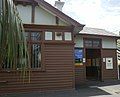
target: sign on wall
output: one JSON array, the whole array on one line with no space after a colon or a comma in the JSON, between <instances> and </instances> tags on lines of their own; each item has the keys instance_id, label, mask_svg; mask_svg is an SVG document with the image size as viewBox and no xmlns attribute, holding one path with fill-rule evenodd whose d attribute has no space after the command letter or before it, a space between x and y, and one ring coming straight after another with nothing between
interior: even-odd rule
<instances>
[{"instance_id":1,"label":"sign on wall","mask_svg":"<svg viewBox=\"0 0 120 97\"><path fill-rule=\"evenodd\" d=\"M83 57L83 50L79 49L75 49L75 59L82 59Z\"/></svg>"},{"instance_id":2,"label":"sign on wall","mask_svg":"<svg viewBox=\"0 0 120 97\"><path fill-rule=\"evenodd\" d=\"M81 49L75 49L75 66L79 66L83 65L83 61L82 63L83 57L83 50Z\"/></svg>"},{"instance_id":3,"label":"sign on wall","mask_svg":"<svg viewBox=\"0 0 120 97\"><path fill-rule=\"evenodd\" d=\"M113 69L113 58L106 58L106 69Z\"/></svg>"}]
</instances>

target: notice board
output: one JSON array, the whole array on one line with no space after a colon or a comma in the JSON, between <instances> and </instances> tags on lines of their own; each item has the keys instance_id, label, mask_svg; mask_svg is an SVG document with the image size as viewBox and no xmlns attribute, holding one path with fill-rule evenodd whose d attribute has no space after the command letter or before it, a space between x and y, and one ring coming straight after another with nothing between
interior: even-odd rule
<instances>
[{"instance_id":1,"label":"notice board","mask_svg":"<svg viewBox=\"0 0 120 97\"><path fill-rule=\"evenodd\" d=\"M106 58L106 69L113 69L113 58Z\"/></svg>"}]
</instances>

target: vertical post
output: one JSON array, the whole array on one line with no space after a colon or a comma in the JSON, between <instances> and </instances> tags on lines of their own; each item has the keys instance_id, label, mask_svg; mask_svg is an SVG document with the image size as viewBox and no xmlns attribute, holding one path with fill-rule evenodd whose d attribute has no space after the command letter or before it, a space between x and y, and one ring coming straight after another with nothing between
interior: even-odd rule
<instances>
[{"instance_id":1,"label":"vertical post","mask_svg":"<svg viewBox=\"0 0 120 97\"><path fill-rule=\"evenodd\" d=\"M119 67L120 67L118 63L120 62L118 62L119 58L118 60L119 48L119 43L117 42L119 42L116 38L117 50L117 66L118 78L119 81L120 77L120 71L119 73L120 69ZM119 30L119 34L120 36L120 32Z\"/></svg>"},{"instance_id":2,"label":"vertical post","mask_svg":"<svg viewBox=\"0 0 120 97\"><path fill-rule=\"evenodd\" d=\"M120 72L119 72L119 65L118 65L118 61L117 62L118 81L120 79L120 74L119 74ZM118 57L117 57L117 60L118 60ZM117 55L118 56L118 55Z\"/></svg>"},{"instance_id":3,"label":"vertical post","mask_svg":"<svg viewBox=\"0 0 120 97\"><path fill-rule=\"evenodd\" d=\"M34 23L35 21L35 4L32 4L32 9L31 16L32 14L31 19L31 23Z\"/></svg>"}]
</instances>

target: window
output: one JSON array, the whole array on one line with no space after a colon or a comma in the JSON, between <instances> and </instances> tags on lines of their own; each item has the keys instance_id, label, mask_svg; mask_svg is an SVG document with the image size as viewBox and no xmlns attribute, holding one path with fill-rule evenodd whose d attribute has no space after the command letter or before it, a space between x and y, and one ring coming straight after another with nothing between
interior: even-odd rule
<instances>
[{"instance_id":1,"label":"window","mask_svg":"<svg viewBox=\"0 0 120 97\"><path fill-rule=\"evenodd\" d=\"M39 42L41 40L41 36L39 32L32 32L31 35L31 41L35 42L35 41Z\"/></svg>"},{"instance_id":2,"label":"window","mask_svg":"<svg viewBox=\"0 0 120 97\"><path fill-rule=\"evenodd\" d=\"M92 47L92 41L90 40L85 40L85 44L84 42L85 46L86 47Z\"/></svg>"},{"instance_id":3,"label":"window","mask_svg":"<svg viewBox=\"0 0 120 97\"><path fill-rule=\"evenodd\" d=\"M27 38L27 43L28 51L30 55L30 64L31 68L41 68L42 64L42 48L41 50L42 46L42 42L41 35L42 37L42 32L25 32L26 40ZM9 63L5 58L4 65L1 67L4 69L18 69L22 67L20 66L24 63L22 62L25 62L23 58L22 60L20 57L20 53L17 53L16 57L17 57L16 63L17 61L17 66L16 67L12 66L11 67ZM20 50L20 45L22 45L22 42L18 42L17 49L18 50ZM23 53L24 55L24 52ZM14 65L14 62L13 63Z\"/></svg>"},{"instance_id":4,"label":"window","mask_svg":"<svg viewBox=\"0 0 120 97\"><path fill-rule=\"evenodd\" d=\"M37 44L32 44L31 50L32 48L31 52L32 50L31 57L31 62L32 60L31 64L31 68L37 68L41 67L41 45Z\"/></svg>"},{"instance_id":5,"label":"window","mask_svg":"<svg viewBox=\"0 0 120 97\"><path fill-rule=\"evenodd\" d=\"M42 32L30 32L30 40L27 41L31 43L29 45L30 51L30 55L31 61L30 59L31 63L30 61L31 65L31 68L40 68L42 65L42 53L41 49L42 47L41 43L42 39L41 38Z\"/></svg>"},{"instance_id":6,"label":"window","mask_svg":"<svg viewBox=\"0 0 120 97\"><path fill-rule=\"evenodd\" d=\"M98 40L93 40L93 47L100 47L100 41Z\"/></svg>"},{"instance_id":7,"label":"window","mask_svg":"<svg viewBox=\"0 0 120 97\"><path fill-rule=\"evenodd\" d=\"M86 47L99 48L101 47L100 40L98 39L85 39L84 42L84 46Z\"/></svg>"},{"instance_id":8,"label":"window","mask_svg":"<svg viewBox=\"0 0 120 97\"><path fill-rule=\"evenodd\" d=\"M45 40L52 40L52 32L45 32Z\"/></svg>"},{"instance_id":9,"label":"window","mask_svg":"<svg viewBox=\"0 0 120 97\"><path fill-rule=\"evenodd\" d=\"M45 34L45 40L49 40L62 41L71 41L72 39L72 33L70 32L56 32L46 31Z\"/></svg>"},{"instance_id":10,"label":"window","mask_svg":"<svg viewBox=\"0 0 120 97\"><path fill-rule=\"evenodd\" d=\"M62 34L63 36L62 32L55 32L55 40L62 40Z\"/></svg>"},{"instance_id":11,"label":"window","mask_svg":"<svg viewBox=\"0 0 120 97\"><path fill-rule=\"evenodd\" d=\"M72 40L72 37L71 32L64 32L65 36L65 40L70 41Z\"/></svg>"}]
</instances>

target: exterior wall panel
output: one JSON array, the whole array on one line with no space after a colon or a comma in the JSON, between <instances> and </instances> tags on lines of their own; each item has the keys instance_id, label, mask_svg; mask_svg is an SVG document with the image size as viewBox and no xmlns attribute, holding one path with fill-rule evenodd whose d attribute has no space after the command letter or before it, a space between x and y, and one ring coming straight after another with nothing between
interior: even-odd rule
<instances>
[{"instance_id":1,"label":"exterior wall panel","mask_svg":"<svg viewBox=\"0 0 120 97\"><path fill-rule=\"evenodd\" d=\"M114 38L110 38L104 37L106 38L102 38L102 48L109 48L112 49L110 48L115 49L117 48L116 42L116 39Z\"/></svg>"},{"instance_id":2,"label":"exterior wall panel","mask_svg":"<svg viewBox=\"0 0 120 97\"><path fill-rule=\"evenodd\" d=\"M17 5L17 8L21 19L24 24L31 24L31 19L32 15L31 17L32 13L32 6L28 5L25 6L21 5Z\"/></svg>"},{"instance_id":3,"label":"exterior wall panel","mask_svg":"<svg viewBox=\"0 0 120 97\"><path fill-rule=\"evenodd\" d=\"M49 25L58 25L56 23L56 19L55 15L54 15L43 9L39 6L36 6L35 9L35 24ZM61 20L59 20L59 25L64 26L66 26L69 25Z\"/></svg>"},{"instance_id":4,"label":"exterior wall panel","mask_svg":"<svg viewBox=\"0 0 120 97\"><path fill-rule=\"evenodd\" d=\"M60 45L54 44L45 44L44 51L45 63L44 61L45 67L45 71L41 71L37 70L35 71L31 71L31 82L29 83L22 83L22 80L20 80L20 72L13 71L9 72L5 71L0 71L0 81L7 81L7 82L0 85L0 93L22 92L35 91L43 91L58 90L73 89L74 87L74 65L73 67L74 62L73 53L74 45L72 44L67 44L69 45L63 44L64 45L58 44Z\"/></svg>"},{"instance_id":5,"label":"exterior wall panel","mask_svg":"<svg viewBox=\"0 0 120 97\"><path fill-rule=\"evenodd\" d=\"M55 16L54 16L43 9L41 7L37 6L35 8L35 24L49 25L52 25L50 24L55 25L56 21L55 23Z\"/></svg>"},{"instance_id":6,"label":"exterior wall panel","mask_svg":"<svg viewBox=\"0 0 120 97\"><path fill-rule=\"evenodd\" d=\"M86 79L86 71L85 67L75 67L75 84L78 85L85 83Z\"/></svg>"},{"instance_id":7,"label":"exterior wall panel","mask_svg":"<svg viewBox=\"0 0 120 97\"><path fill-rule=\"evenodd\" d=\"M75 47L78 47L83 48L83 37L79 36L76 36L75 39Z\"/></svg>"},{"instance_id":8,"label":"exterior wall panel","mask_svg":"<svg viewBox=\"0 0 120 97\"><path fill-rule=\"evenodd\" d=\"M109 58L109 57L113 58L113 69L106 69L106 63L104 62L102 62L102 80L116 79L117 79L117 59L116 50L112 49L114 50L107 49L103 49L102 52L102 58Z\"/></svg>"}]
</instances>

